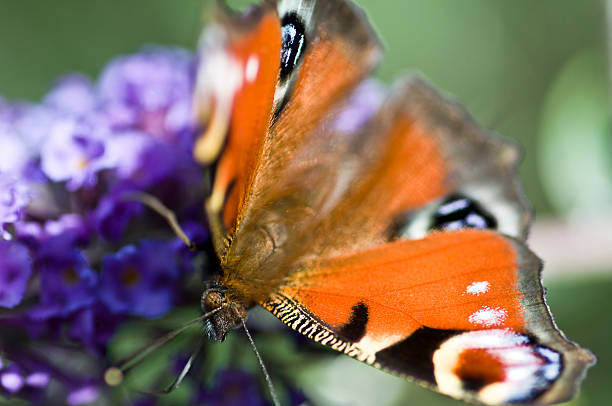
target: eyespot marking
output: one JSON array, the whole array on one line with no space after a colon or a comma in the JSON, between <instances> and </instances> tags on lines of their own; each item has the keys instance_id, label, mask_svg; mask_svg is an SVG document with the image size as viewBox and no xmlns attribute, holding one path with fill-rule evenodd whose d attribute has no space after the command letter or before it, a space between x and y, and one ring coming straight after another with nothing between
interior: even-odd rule
<instances>
[{"instance_id":1,"label":"eyespot marking","mask_svg":"<svg viewBox=\"0 0 612 406\"><path fill-rule=\"evenodd\" d=\"M463 228L490 229L497 229L497 220L489 213L476 201L460 194L454 194L442 201L437 209L433 214L430 228L433 229L446 231L455 230Z\"/></svg>"},{"instance_id":2,"label":"eyespot marking","mask_svg":"<svg viewBox=\"0 0 612 406\"><path fill-rule=\"evenodd\" d=\"M461 379L464 390L474 391L478 391L483 388L494 383L503 381L505 378L504 364L493 354L485 349L468 349L464 351L459 355L456 366L454 370L454 374Z\"/></svg>"},{"instance_id":3,"label":"eyespot marking","mask_svg":"<svg viewBox=\"0 0 612 406\"><path fill-rule=\"evenodd\" d=\"M281 23L281 30L282 42L281 53L280 76L280 81L283 82L287 79L299 62L304 53L307 44L305 27L299 15L295 11L283 16Z\"/></svg>"},{"instance_id":4,"label":"eyespot marking","mask_svg":"<svg viewBox=\"0 0 612 406\"><path fill-rule=\"evenodd\" d=\"M518 235L507 224L515 224L517 220L512 218L507 221L503 218L498 222L500 213L495 205L491 204L488 200L475 199L472 194L456 192L433 202L416 210L401 213L395 218L392 226L389 230L389 240L397 238L404 239L417 239L422 238L434 231L450 231L469 228L498 230L509 235ZM486 210L485 206L492 209L492 213ZM503 210L501 214L509 214Z\"/></svg>"},{"instance_id":5,"label":"eyespot marking","mask_svg":"<svg viewBox=\"0 0 612 406\"><path fill-rule=\"evenodd\" d=\"M433 355L434 372L436 383L441 392L456 397L462 397L469 393L479 401L487 404L530 403L545 391L560 377L563 367L563 362L559 353L547 347L537 344L528 336L508 330L495 329L461 333L445 341Z\"/></svg>"}]
</instances>

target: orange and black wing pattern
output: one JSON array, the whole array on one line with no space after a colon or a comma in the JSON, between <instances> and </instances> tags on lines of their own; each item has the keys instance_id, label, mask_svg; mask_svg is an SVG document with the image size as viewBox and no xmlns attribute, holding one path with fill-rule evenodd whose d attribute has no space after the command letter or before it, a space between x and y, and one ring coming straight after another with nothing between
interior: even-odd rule
<instances>
[{"instance_id":1,"label":"orange and black wing pattern","mask_svg":"<svg viewBox=\"0 0 612 406\"><path fill-rule=\"evenodd\" d=\"M544 300L540 277L541 261L525 246L531 214L516 173L520 152L514 143L480 128L462 106L445 98L420 79L412 77L399 81L360 129L344 132L336 124L380 56L380 45L363 12L347 0L269 0L242 16L225 10L204 36L195 107L204 129L195 147L195 158L214 169L212 188L206 206L222 271L218 281L238 302L262 305L295 330L316 341L372 365L415 380L450 396L489 404L520 403L550 404L566 400L574 394L587 368L595 361L592 354L566 339L556 327Z\"/></svg>"},{"instance_id":2,"label":"orange and black wing pattern","mask_svg":"<svg viewBox=\"0 0 612 406\"><path fill-rule=\"evenodd\" d=\"M287 172L288 163L295 162L295 150L305 149L306 139L344 94L362 80L374 68L381 54L378 41L361 10L344 1L336 0L325 1L303 0L299 1L266 1L245 16L220 6L216 22L204 31L201 42L201 60L194 100L194 109L204 130L195 145L194 154L197 161L206 165L214 164L214 178L206 207L218 252L224 261L234 240L239 238L240 230L256 223L263 195Z\"/></svg>"},{"instance_id":3,"label":"orange and black wing pattern","mask_svg":"<svg viewBox=\"0 0 612 406\"><path fill-rule=\"evenodd\" d=\"M567 400L573 395L586 367L593 362L592 354L565 339L556 328L545 304L539 277L541 262L519 242L490 231L466 229L448 232L437 232L419 240L400 240L369 249L307 264L262 305L293 329L318 342L376 367L413 379L431 388L457 398L491 404L520 403L548 404Z\"/></svg>"},{"instance_id":4,"label":"orange and black wing pattern","mask_svg":"<svg viewBox=\"0 0 612 406\"><path fill-rule=\"evenodd\" d=\"M194 100L194 110L204 130L194 146L194 158L205 166L215 164L215 174L206 206L218 254L224 253L224 238L232 235L236 227L239 208L244 200L258 160L257 152L265 142L273 107L275 89L278 75L281 46L281 28L274 3L267 2L247 16L235 13L220 4L217 21L206 29L201 40L201 56Z\"/></svg>"},{"instance_id":5,"label":"orange and black wing pattern","mask_svg":"<svg viewBox=\"0 0 612 406\"><path fill-rule=\"evenodd\" d=\"M279 288L261 304L295 330L323 344L372 365L415 380L431 388L457 398L489 404L522 403L548 404L561 402L573 396L588 366L595 362L592 354L566 339L556 327L545 303L540 275L542 263L525 245L530 215L516 173L519 154L515 145L480 128L462 107L438 94L420 79L410 78L399 82L351 147L359 157L360 167L332 208L318 217L300 236L303 248L299 260Z\"/></svg>"}]
</instances>

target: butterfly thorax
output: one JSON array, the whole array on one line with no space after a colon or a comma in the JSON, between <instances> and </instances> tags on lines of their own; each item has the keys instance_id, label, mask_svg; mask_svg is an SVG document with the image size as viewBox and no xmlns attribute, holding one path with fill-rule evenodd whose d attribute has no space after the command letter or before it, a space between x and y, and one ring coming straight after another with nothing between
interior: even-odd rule
<instances>
[{"instance_id":1,"label":"butterfly thorax","mask_svg":"<svg viewBox=\"0 0 612 406\"><path fill-rule=\"evenodd\" d=\"M235 261L221 262L222 273L208 283L201 297L201 307L203 313L217 311L212 315L204 320L205 331L211 340L222 341L230 330L240 327L242 320L246 318L247 310L268 298L273 291L282 283L285 272L279 271L283 268L275 259L273 255L269 257L270 261Z\"/></svg>"}]
</instances>

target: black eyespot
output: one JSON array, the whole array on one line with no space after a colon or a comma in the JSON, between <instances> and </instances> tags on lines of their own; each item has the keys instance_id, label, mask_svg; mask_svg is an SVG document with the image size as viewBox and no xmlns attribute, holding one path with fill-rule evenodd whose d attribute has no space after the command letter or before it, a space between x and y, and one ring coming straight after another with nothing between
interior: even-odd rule
<instances>
[{"instance_id":1,"label":"black eyespot","mask_svg":"<svg viewBox=\"0 0 612 406\"><path fill-rule=\"evenodd\" d=\"M479 204L475 201L463 195L456 194L450 196L443 201L435 212L433 216L430 228L437 230L455 230L463 228L490 229L495 229L497 226L497 220L490 214Z\"/></svg>"},{"instance_id":2,"label":"black eyespot","mask_svg":"<svg viewBox=\"0 0 612 406\"><path fill-rule=\"evenodd\" d=\"M297 13L289 13L282 18L282 28L281 30L282 40L280 74L281 81L284 81L298 64L300 59L304 52L306 46L305 27Z\"/></svg>"}]
</instances>

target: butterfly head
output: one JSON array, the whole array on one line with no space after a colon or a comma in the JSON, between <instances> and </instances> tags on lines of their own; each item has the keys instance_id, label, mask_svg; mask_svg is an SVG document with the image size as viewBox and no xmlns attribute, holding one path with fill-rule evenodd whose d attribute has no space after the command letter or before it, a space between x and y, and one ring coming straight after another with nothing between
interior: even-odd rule
<instances>
[{"instance_id":1,"label":"butterfly head","mask_svg":"<svg viewBox=\"0 0 612 406\"><path fill-rule=\"evenodd\" d=\"M243 319L245 319L247 314L246 306L239 301L232 298L228 293L227 289L220 285L214 283L203 292L201 299L201 306L203 313L216 312L210 316L204 319L203 322L205 331L209 339L221 342L225 339L227 332L240 326Z\"/></svg>"}]
</instances>

